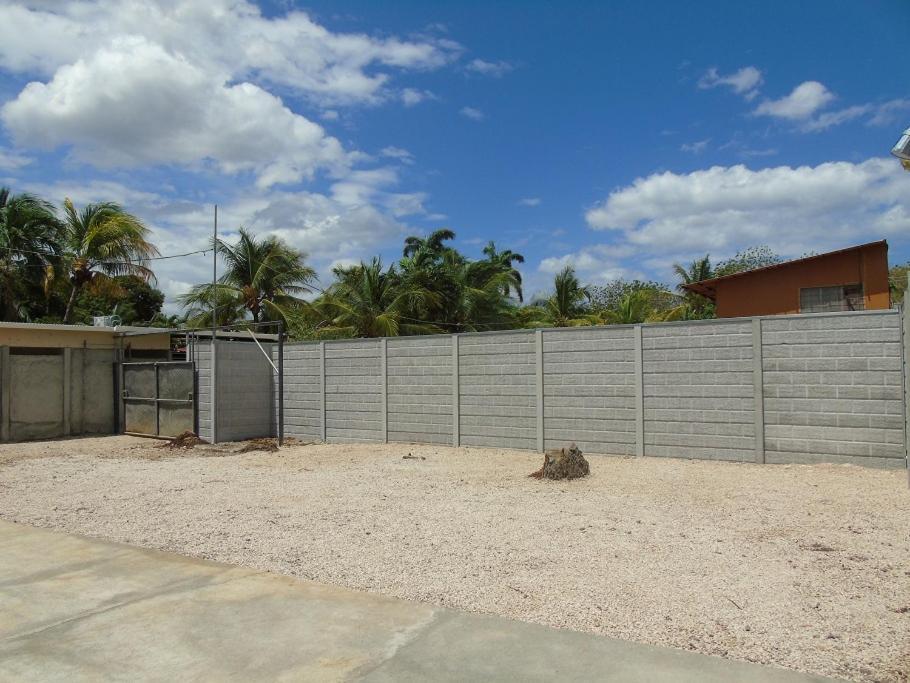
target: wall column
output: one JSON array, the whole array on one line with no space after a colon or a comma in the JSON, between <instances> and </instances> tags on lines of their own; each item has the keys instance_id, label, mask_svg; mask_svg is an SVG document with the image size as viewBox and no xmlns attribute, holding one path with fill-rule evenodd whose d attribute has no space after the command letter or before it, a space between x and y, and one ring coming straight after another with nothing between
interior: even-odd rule
<instances>
[{"instance_id":1,"label":"wall column","mask_svg":"<svg viewBox=\"0 0 910 683\"><path fill-rule=\"evenodd\" d=\"M67 347L63 349L63 409L62 413L63 417L63 435L68 437L71 433L72 386L72 349Z\"/></svg>"},{"instance_id":2,"label":"wall column","mask_svg":"<svg viewBox=\"0 0 910 683\"><path fill-rule=\"evenodd\" d=\"M0 348L0 441L10 441L11 419L11 380L10 349L7 345Z\"/></svg>"},{"instance_id":3,"label":"wall column","mask_svg":"<svg viewBox=\"0 0 910 683\"><path fill-rule=\"evenodd\" d=\"M535 333L536 345L536 403L537 425L537 449L540 453L544 451L545 436L544 425L544 393L543 370L543 330L538 329Z\"/></svg>"},{"instance_id":4,"label":"wall column","mask_svg":"<svg viewBox=\"0 0 910 683\"><path fill-rule=\"evenodd\" d=\"M644 437L644 408L643 385L643 349L642 326L637 324L633 329L634 331L634 350L635 398L636 422L636 456L641 457L645 456Z\"/></svg>"},{"instance_id":5,"label":"wall column","mask_svg":"<svg viewBox=\"0 0 910 683\"><path fill-rule=\"evenodd\" d=\"M381 369L381 399L382 421L382 440L388 444L388 383L387 360L387 339L383 337L380 341Z\"/></svg>"},{"instance_id":6,"label":"wall column","mask_svg":"<svg viewBox=\"0 0 910 683\"><path fill-rule=\"evenodd\" d=\"M321 438L323 443L327 443L326 410L326 366L325 362L326 354L326 344L324 341L320 343L320 401L321 423Z\"/></svg>"},{"instance_id":7,"label":"wall column","mask_svg":"<svg viewBox=\"0 0 910 683\"><path fill-rule=\"evenodd\" d=\"M458 447L460 444L460 399L459 356L459 338L457 334L451 335L452 357L452 383L453 393L452 397L453 419L453 446Z\"/></svg>"},{"instance_id":8,"label":"wall column","mask_svg":"<svg viewBox=\"0 0 910 683\"><path fill-rule=\"evenodd\" d=\"M217 346L216 333L213 332L211 343L211 361L210 388L211 412L210 416L211 428L211 442L214 444L218 442L217 437L217 420L216 418L218 410L217 393Z\"/></svg>"},{"instance_id":9,"label":"wall column","mask_svg":"<svg viewBox=\"0 0 910 683\"><path fill-rule=\"evenodd\" d=\"M755 463L765 463L764 424L763 386L763 356L762 333L762 319L753 317L752 324L754 404Z\"/></svg>"}]
</instances>

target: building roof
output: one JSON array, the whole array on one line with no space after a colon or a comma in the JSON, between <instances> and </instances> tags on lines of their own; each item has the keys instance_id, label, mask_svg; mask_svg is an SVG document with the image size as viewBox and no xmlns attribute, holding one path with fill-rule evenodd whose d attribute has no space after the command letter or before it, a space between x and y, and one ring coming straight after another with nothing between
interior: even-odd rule
<instances>
[{"instance_id":1,"label":"building roof","mask_svg":"<svg viewBox=\"0 0 910 683\"><path fill-rule=\"evenodd\" d=\"M48 323L6 322L0 322L0 330L7 329L15 329L45 331L55 331L89 333L114 333L133 332L149 334L167 334L172 331L168 328L163 328L132 326L119 326L115 327L109 326L75 325L68 324Z\"/></svg>"},{"instance_id":2,"label":"building roof","mask_svg":"<svg viewBox=\"0 0 910 683\"><path fill-rule=\"evenodd\" d=\"M887 240L874 241L837 250L809 256L762 267L682 285L684 289L713 300L716 298L716 287L717 283L755 274L763 273L789 267L824 258L862 250L877 246L887 246Z\"/></svg>"}]
</instances>

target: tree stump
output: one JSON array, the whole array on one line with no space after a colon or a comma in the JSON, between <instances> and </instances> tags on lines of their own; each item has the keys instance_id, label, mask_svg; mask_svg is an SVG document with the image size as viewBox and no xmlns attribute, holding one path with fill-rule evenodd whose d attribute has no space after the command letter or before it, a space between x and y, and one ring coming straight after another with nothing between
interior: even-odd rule
<instances>
[{"instance_id":1,"label":"tree stump","mask_svg":"<svg viewBox=\"0 0 910 683\"><path fill-rule=\"evenodd\" d=\"M572 443L567 448L546 450L544 462L540 469L528 476L540 479L545 478L555 480L580 478L588 475L590 471L589 464L576 445Z\"/></svg>"}]
</instances>

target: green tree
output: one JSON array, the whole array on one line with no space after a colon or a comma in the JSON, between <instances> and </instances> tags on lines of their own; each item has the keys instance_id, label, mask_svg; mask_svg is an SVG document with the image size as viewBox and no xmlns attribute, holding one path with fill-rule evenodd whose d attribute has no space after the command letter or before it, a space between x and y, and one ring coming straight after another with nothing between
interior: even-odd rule
<instances>
[{"instance_id":1,"label":"green tree","mask_svg":"<svg viewBox=\"0 0 910 683\"><path fill-rule=\"evenodd\" d=\"M903 303L908 282L907 275L910 270L910 261L904 264L892 266L889 270L889 286L891 297L893 303Z\"/></svg>"},{"instance_id":2,"label":"green tree","mask_svg":"<svg viewBox=\"0 0 910 683\"><path fill-rule=\"evenodd\" d=\"M402 335L435 333L440 331L439 327L408 317L408 312L424 310L435 300L435 295L421 286L407 281L393 266L384 271L380 258L375 258L368 264L362 262L358 265L334 270L336 280L315 305L326 321L315 332L315 336L326 337L389 337Z\"/></svg>"},{"instance_id":3,"label":"green tree","mask_svg":"<svg viewBox=\"0 0 910 683\"><path fill-rule=\"evenodd\" d=\"M503 292L507 297L513 290L519 302L523 302L522 282L522 278L521 274L515 266L514 263L524 263L524 257L520 254L507 249L502 251L497 251L495 243L491 239L483 250L489 262L508 275L508 280L503 288Z\"/></svg>"},{"instance_id":4,"label":"green tree","mask_svg":"<svg viewBox=\"0 0 910 683\"><path fill-rule=\"evenodd\" d=\"M305 263L305 256L275 236L270 236L260 240L241 226L238 241L232 245L218 238L214 246L227 267L217 282L197 285L178 300L190 310L194 324L210 324L213 301L220 308L217 317L220 324L230 324L242 318L244 313L249 314L254 322L285 320L299 309L308 305L302 296L311 291L316 278L316 272Z\"/></svg>"},{"instance_id":5,"label":"green tree","mask_svg":"<svg viewBox=\"0 0 910 683\"><path fill-rule=\"evenodd\" d=\"M39 313L39 302L44 300L46 313L46 302L53 282L55 270L60 265L62 226L54 212L53 206L48 202L28 193L12 194L8 188L0 186L0 313L5 321L15 321Z\"/></svg>"},{"instance_id":6,"label":"green tree","mask_svg":"<svg viewBox=\"0 0 910 683\"><path fill-rule=\"evenodd\" d=\"M720 277L782 263L784 259L765 245L751 247L737 253L731 258L719 262L714 269L713 277Z\"/></svg>"},{"instance_id":7,"label":"green tree","mask_svg":"<svg viewBox=\"0 0 910 683\"><path fill-rule=\"evenodd\" d=\"M589 304L590 293L588 288L580 284L573 267L567 266L554 277L554 292L546 299L537 303L541 310L540 323L547 324L554 327L566 327L590 325L597 323L597 318L592 314Z\"/></svg>"},{"instance_id":8,"label":"green tree","mask_svg":"<svg viewBox=\"0 0 910 683\"><path fill-rule=\"evenodd\" d=\"M132 275L115 277L110 280L110 287L84 289L76 301L73 319L78 322L90 323L93 316L117 314L125 325L149 325L159 318L165 297L163 293L143 279Z\"/></svg>"},{"instance_id":9,"label":"green tree","mask_svg":"<svg viewBox=\"0 0 910 683\"><path fill-rule=\"evenodd\" d=\"M63 238L71 287L70 293L63 319L66 324L71 322L77 297L86 286L103 287L112 276L132 275L148 281L154 280L154 274L145 264L148 258L158 254L156 247L148 241L149 231L140 219L128 213L114 202L103 202L86 205L81 212L77 211L72 201L68 197L64 202L64 213Z\"/></svg>"},{"instance_id":10,"label":"green tree","mask_svg":"<svg viewBox=\"0 0 910 683\"><path fill-rule=\"evenodd\" d=\"M715 276L710 260L710 256L706 254L703 258L696 259L687 268L679 264L674 264L673 269L679 280L676 288L682 295L690 313L697 318L707 318L714 317L714 303L709 299L686 289L685 285L710 279Z\"/></svg>"},{"instance_id":11,"label":"green tree","mask_svg":"<svg viewBox=\"0 0 910 683\"><path fill-rule=\"evenodd\" d=\"M667 290L647 289L637 289L627 293L620 302L612 308L599 311L598 315L601 321L607 324L636 324L648 322L658 322L682 319L686 314L686 305L681 303L679 298Z\"/></svg>"}]
</instances>

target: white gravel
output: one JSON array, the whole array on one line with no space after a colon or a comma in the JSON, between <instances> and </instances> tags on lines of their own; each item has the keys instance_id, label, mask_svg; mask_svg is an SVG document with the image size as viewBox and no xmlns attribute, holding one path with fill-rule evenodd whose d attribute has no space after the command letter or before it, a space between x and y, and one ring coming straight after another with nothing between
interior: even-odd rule
<instances>
[{"instance_id":1,"label":"white gravel","mask_svg":"<svg viewBox=\"0 0 910 683\"><path fill-rule=\"evenodd\" d=\"M765 466L665 459L591 458L592 476L564 484L526 478L541 463L538 455L517 451L397 445L317 445L288 448L276 453L213 456L200 450L172 454L137 438L109 437L0 446L0 516L9 520L132 543L452 607L856 680L910 680L910 498L906 471L884 471L848 466ZM407 452L427 459L401 459Z\"/></svg>"}]
</instances>

